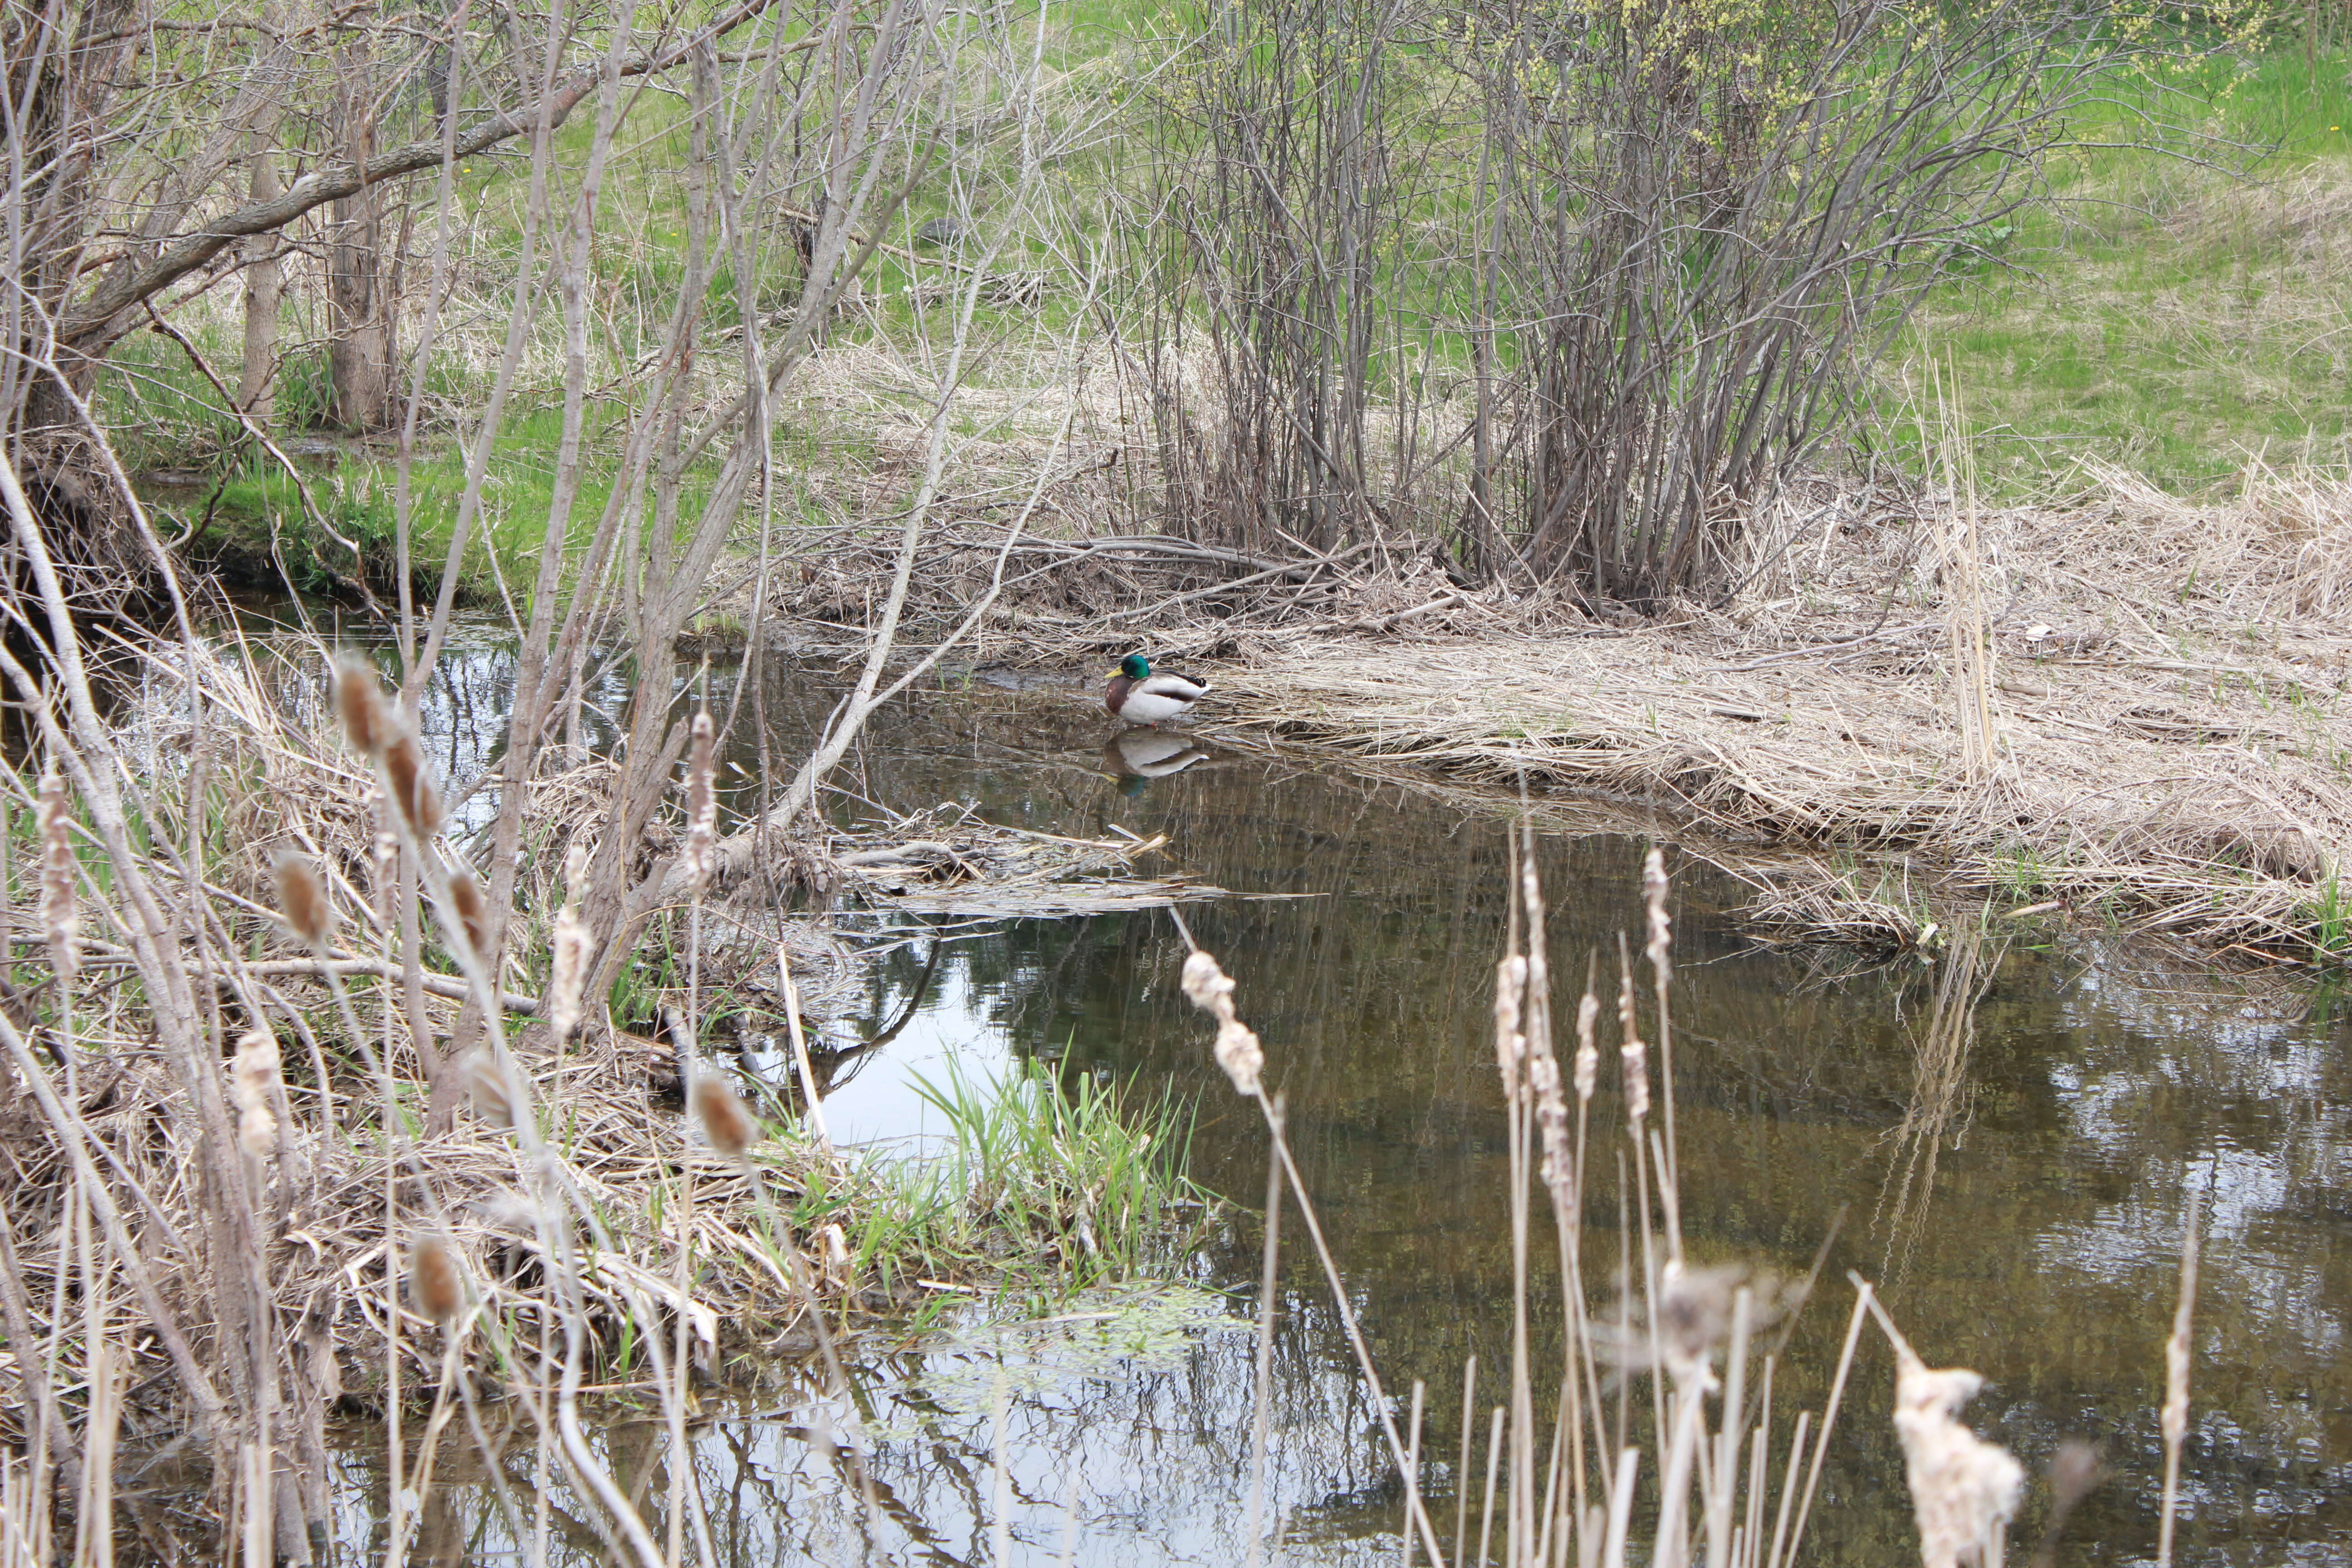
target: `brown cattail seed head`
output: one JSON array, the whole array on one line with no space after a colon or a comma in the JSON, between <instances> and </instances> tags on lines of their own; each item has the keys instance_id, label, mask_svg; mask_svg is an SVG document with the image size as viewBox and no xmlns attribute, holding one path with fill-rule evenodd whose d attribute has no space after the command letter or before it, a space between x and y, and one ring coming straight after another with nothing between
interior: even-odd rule
<instances>
[{"instance_id":1,"label":"brown cattail seed head","mask_svg":"<svg viewBox=\"0 0 2352 1568\"><path fill-rule=\"evenodd\" d=\"M231 1069L233 1100L238 1111L238 1141L245 1152L257 1158L268 1156L277 1148L278 1123L273 1106L279 1089L280 1055L273 1036L257 1030L245 1035L238 1042Z\"/></svg>"},{"instance_id":2,"label":"brown cattail seed head","mask_svg":"<svg viewBox=\"0 0 2352 1568\"><path fill-rule=\"evenodd\" d=\"M352 749L372 758L383 753L395 729L373 671L355 659L337 659L333 674L335 703Z\"/></svg>"},{"instance_id":3,"label":"brown cattail seed head","mask_svg":"<svg viewBox=\"0 0 2352 1568\"><path fill-rule=\"evenodd\" d=\"M715 784L715 731L708 710L698 710L693 721L686 772L688 828L685 851L687 868L691 885L698 893L707 886L712 868L716 815Z\"/></svg>"},{"instance_id":4,"label":"brown cattail seed head","mask_svg":"<svg viewBox=\"0 0 2352 1568\"><path fill-rule=\"evenodd\" d=\"M404 731L393 737L382 753L393 799L413 835L420 842L430 838L439 828L442 809L438 793L415 737Z\"/></svg>"},{"instance_id":5,"label":"brown cattail seed head","mask_svg":"<svg viewBox=\"0 0 2352 1568\"><path fill-rule=\"evenodd\" d=\"M75 864L70 836L71 816L63 779L53 770L45 774L38 787L37 819L42 846L39 912L54 966L60 980L69 984L78 972L79 958L76 942L80 926L75 882Z\"/></svg>"},{"instance_id":6,"label":"brown cattail seed head","mask_svg":"<svg viewBox=\"0 0 2352 1568\"><path fill-rule=\"evenodd\" d=\"M477 1112L486 1122L501 1129L510 1129L515 1123L514 1109L506 1077L491 1054L478 1050L468 1055L466 1063L466 1079L470 1098Z\"/></svg>"},{"instance_id":7,"label":"brown cattail seed head","mask_svg":"<svg viewBox=\"0 0 2352 1568\"><path fill-rule=\"evenodd\" d=\"M453 1247L438 1237L427 1237L419 1240L413 1248L410 1284L412 1299L418 1308L444 1326L458 1312L463 1300L462 1279Z\"/></svg>"},{"instance_id":8,"label":"brown cattail seed head","mask_svg":"<svg viewBox=\"0 0 2352 1568\"><path fill-rule=\"evenodd\" d=\"M490 956L489 905L482 888L469 871L460 869L452 873L449 881L450 900L458 918L464 941L478 961L487 963Z\"/></svg>"},{"instance_id":9,"label":"brown cattail seed head","mask_svg":"<svg viewBox=\"0 0 2352 1568\"><path fill-rule=\"evenodd\" d=\"M289 850L277 857L274 867L281 915L290 929L314 947L324 949L332 923L332 910L323 882L315 866L305 857Z\"/></svg>"},{"instance_id":10,"label":"brown cattail seed head","mask_svg":"<svg viewBox=\"0 0 2352 1568\"><path fill-rule=\"evenodd\" d=\"M573 903L568 901L560 909L553 924L549 1012L550 1026L557 1043L568 1039L580 1021L590 942L590 931Z\"/></svg>"},{"instance_id":11,"label":"brown cattail seed head","mask_svg":"<svg viewBox=\"0 0 2352 1568\"><path fill-rule=\"evenodd\" d=\"M1180 983L1186 995L1218 1021L1218 1032L1213 1047L1215 1058L1239 1092L1246 1097L1259 1094L1265 1056L1257 1036L1236 1019L1232 996L1234 984L1208 952L1196 951L1187 958Z\"/></svg>"},{"instance_id":12,"label":"brown cattail seed head","mask_svg":"<svg viewBox=\"0 0 2352 1568\"><path fill-rule=\"evenodd\" d=\"M1671 920L1664 908L1668 886L1661 851L1654 847L1645 855L1643 883L1647 919L1647 938L1643 951L1661 986L1670 979Z\"/></svg>"},{"instance_id":13,"label":"brown cattail seed head","mask_svg":"<svg viewBox=\"0 0 2352 1568\"><path fill-rule=\"evenodd\" d=\"M749 1112L727 1085L714 1076L698 1076L694 1088L695 1111L711 1145L729 1156L740 1157L757 1139L757 1129Z\"/></svg>"}]
</instances>

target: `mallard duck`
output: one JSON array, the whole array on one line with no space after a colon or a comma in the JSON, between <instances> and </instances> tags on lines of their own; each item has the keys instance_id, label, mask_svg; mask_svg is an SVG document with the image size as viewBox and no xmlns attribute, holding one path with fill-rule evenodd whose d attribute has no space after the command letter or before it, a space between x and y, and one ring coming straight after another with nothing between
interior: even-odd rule
<instances>
[{"instance_id":1,"label":"mallard duck","mask_svg":"<svg viewBox=\"0 0 2352 1568\"><path fill-rule=\"evenodd\" d=\"M1108 712L1133 724L1153 725L1191 710L1208 690L1210 683L1167 672L1153 674L1145 656L1130 653L1112 673L1104 700Z\"/></svg>"}]
</instances>

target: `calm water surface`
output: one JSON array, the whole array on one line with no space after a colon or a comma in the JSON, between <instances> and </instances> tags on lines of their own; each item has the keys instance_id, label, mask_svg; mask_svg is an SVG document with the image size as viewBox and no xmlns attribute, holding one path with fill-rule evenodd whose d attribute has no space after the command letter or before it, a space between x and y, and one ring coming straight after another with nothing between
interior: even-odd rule
<instances>
[{"instance_id":1,"label":"calm water surface","mask_svg":"<svg viewBox=\"0 0 2352 1568\"><path fill-rule=\"evenodd\" d=\"M1695 1253L1801 1275L1832 1233L1824 1289L1796 1322L1778 1373L1776 1459L1798 1407L1822 1404L1851 1301L1845 1269L1870 1276L1930 1363L1974 1366L1989 1379L1970 1419L2034 1468L2068 1436L2099 1443L2112 1478L2074 1519L2061 1563L2152 1562L2161 1459L2157 1417L2186 1194L2210 1202L2180 1561L2218 1564L2342 1563L2352 1551L2352 1181L2347 1014L2329 982L2242 979L2081 941L1872 969L1837 953L1763 949L1733 917L1744 889L1670 842L1678 939L1678 1111L1685 1227ZM917 1346L870 1349L856 1366L877 1495L869 1515L816 1433L843 1425L805 1368L772 1365L708 1402L694 1456L719 1563L736 1568L866 1560L989 1563L1000 1419L1016 1560L1114 1564L1237 1563L1242 1552L1264 1131L1211 1061L1202 1018L1174 989L1183 947L1162 911L953 928L902 945L874 968L841 1036L914 1015L829 1102L837 1134L880 1142L925 1132L909 1074L988 1076L1026 1058L1199 1103L1193 1173L1234 1205L1177 1296L1074 1304L1058 1321L993 1326L977 1313ZM1492 969L1504 940L1507 808L1367 779L1341 765L1218 749L1212 712L1195 731L1207 756L1166 777L1121 776L1113 724L1077 684L1008 689L982 676L899 704L871 725L848 775L857 794L899 809L973 801L991 820L1066 834L1168 834L1170 864L1226 889L1314 896L1192 905L1186 918L1238 982L1241 1012L1262 1034L1306 1173L1391 1394L1425 1379L1433 1510L1450 1532L1466 1357L1481 1358L1479 1432L1509 1352L1505 1132L1491 1042ZM1377 1430L1318 1273L1291 1256L1277 1339L1272 1500L1285 1563L1395 1562L1400 1512ZM1849 1386L1804 1555L1821 1564L1916 1562L1889 1410L1893 1371L1874 1333ZM1557 830L1539 841L1556 968L1634 928L1642 838ZM520 1562L475 1460L453 1447L425 1512L420 1554L440 1563ZM362 1431L342 1454L341 1536L355 1555L382 1540L383 1455ZM1597 1110L1592 1280L1614 1268L1618 1107L1605 1081ZM452 686L446 757L462 778L498 709L495 659ZM767 695L776 755L792 759L831 700L803 670L775 678ZM613 1464L654 1515L669 1488L658 1425L604 1433ZM586 1509L551 1500L573 1562L603 1559ZM2030 1544L2042 1522L2038 1480L2017 1534ZM509 1474L529 1498L527 1439Z\"/></svg>"}]
</instances>

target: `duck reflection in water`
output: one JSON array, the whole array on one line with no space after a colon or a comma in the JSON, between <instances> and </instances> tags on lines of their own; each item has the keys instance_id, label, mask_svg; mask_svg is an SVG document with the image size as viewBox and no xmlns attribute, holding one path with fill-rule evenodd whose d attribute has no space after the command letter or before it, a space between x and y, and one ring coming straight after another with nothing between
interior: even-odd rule
<instances>
[{"instance_id":1,"label":"duck reflection in water","mask_svg":"<svg viewBox=\"0 0 2352 1568\"><path fill-rule=\"evenodd\" d=\"M1127 729L1104 745L1103 756L1107 775L1118 782L1122 793L1133 797L1151 780L1175 774L1211 758L1211 753L1183 735L1141 727Z\"/></svg>"}]
</instances>

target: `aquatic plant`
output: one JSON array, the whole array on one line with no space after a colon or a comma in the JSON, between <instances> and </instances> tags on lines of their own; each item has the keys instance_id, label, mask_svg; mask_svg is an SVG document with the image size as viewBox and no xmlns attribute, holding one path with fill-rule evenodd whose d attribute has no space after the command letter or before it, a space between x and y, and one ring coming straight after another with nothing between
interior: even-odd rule
<instances>
[{"instance_id":1,"label":"aquatic plant","mask_svg":"<svg viewBox=\"0 0 2352 1568\"><path fill-rule=\"evenodd\" d=\"M942 1114L951 1135L952 1155L969 1215L1000 1237L1034 1237L1053 1247L1081 1279L1132 1274L1187 1228L1184 1219L1201 1213L1207 1196L1184 1175L1190 1116L1166 1093L1141 1100L1086 1073L1058 1073L1025 1061L993 1084L975 1083L950 1062L944 1082L911 1075L917 1094Z\"/></svg>"}]
</instances>

